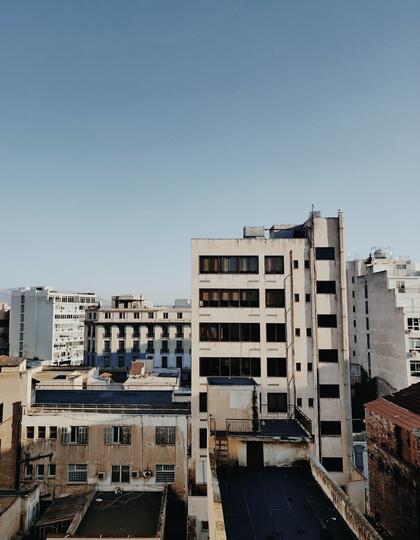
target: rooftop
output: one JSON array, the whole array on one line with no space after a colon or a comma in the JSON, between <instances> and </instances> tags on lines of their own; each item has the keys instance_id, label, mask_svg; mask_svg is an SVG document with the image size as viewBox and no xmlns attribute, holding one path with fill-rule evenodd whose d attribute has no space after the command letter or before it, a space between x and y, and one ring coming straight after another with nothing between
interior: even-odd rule
<instances>
[{"instance_id":1,"label":"rooftop","mask_svg":"<svg viewBox=\"0 0 420 540\"><path fill-rule=\"evenodd\" d=\"M5 355L1 355L0 358L0 368L5 367L18 367L21 363L25 361L25 359L24 358L16 357L12 357Z\"/></svg>"},{"instance_id":2,"label":"rooftop","mask_svg":"<svg viewBox=\"0 0 420 540\"><path fill-rule=\"evenodd\" d=\"M408 411L417 415L420 415L420 382L407 387L398 392L389 395L384 397L384 399Z\"/></svg>"},{"instance_id":3,"label":"rooftop","mask_svg":"<svg viewBox=\"0 0 420 540\"><path fill-rule=\"evenodd\" d=\"M210 385L233 386L237 385L238 386L245 386L247 385L256 386L257 384L253 378L245 377L207 377L207 383Z\"/></svg>"},{"instance_id":4,"label":"rooftop","mask_svg":"<svg viewBox=\"0 0 420 540\"><path fill-rule=\"evenodd\" d=\"M286 440L291 439L308 439L310 436L300 425L295 419L262 419L258 421L258 430L255 434L252 429L252 420L234 420L227 420L227 424L229 435L251 435L257 437L274 437Z\"/></svg>"},{"instance_id":5,"label":"rooftop","mask_svg":"<svg viewBox=\"0 0 420 540\"><path fill-rule=\"evenodd\" d=\"M322 540L355 540L354 536L332 504L325 496L307 468L289 467L280 468L270 467L256 469L237 467L218 471L218 476L227 536L228 540Z\"/></svg>"},{"instance_id":6,"label":"rooftop","mask_svg":"<svg viewBox=\"0 0 420 540\"><path fill-rule=\"evenodd\" d=\"M162 492L149 492L129 491L122 494L116 494L112 492L97 492L76 531L75 537L91 537L95 538L108 537L124 538L135 537L155 537L159 526L159 521L162 502Z\"/></svg>"},{"instance_id":7,"label":"rooftop","mask_svg":"<svg viewBox=\"0 0 420 540\"><path fill-rule=\"evenodd\" d=\"M37 528L44 527L54 523L65 521L71 521L80 510L85 502L87 497L87 493L80 494L63 497L53 500L46 510L41 516L36 525Z\"/></svg>"}]
</instances>

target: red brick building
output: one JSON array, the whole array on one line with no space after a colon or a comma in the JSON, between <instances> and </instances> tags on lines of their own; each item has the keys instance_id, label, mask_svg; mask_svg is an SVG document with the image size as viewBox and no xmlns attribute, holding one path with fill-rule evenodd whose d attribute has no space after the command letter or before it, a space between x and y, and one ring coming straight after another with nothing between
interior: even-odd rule
<instances>
[{"instance_id":1,"label":"red brick building","mask_svg":"<svg viewBox=\"0 0 420 540\"><path fill-rule=\"evenodd\" d=\"M368 447L370 506L370 512L374 519L394 538L400 540L420 539L420 382L407 388L366 404L366 423Z\"/></svg>"}]
</instances>

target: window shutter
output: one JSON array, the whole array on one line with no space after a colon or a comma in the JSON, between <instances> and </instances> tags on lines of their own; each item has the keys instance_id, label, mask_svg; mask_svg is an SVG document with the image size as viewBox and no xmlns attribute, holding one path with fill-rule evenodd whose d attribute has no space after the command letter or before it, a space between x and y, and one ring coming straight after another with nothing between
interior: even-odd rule
<instances>
[{"instance_id":1,"label":"window shutter","mask_svg":"<svg viewBox=\"0 0 420 540\"><path fill-rule=\"evenodd\" d=\"M64 446L65 445L69 443L70 435L70 429L68 428L62 428L61 431L61 442Z\"/></svg>"},{"instance_id":2,"label":"window shutter","mask_svg":"<svg viewBox=\"0 0 420 540\"><path fill-rule=\"evenodd\" d=\"M108 445L112 444L113 427L108 427L104 429L104 434L105 438L104 442Z\"/></svg>"}]
</instances>

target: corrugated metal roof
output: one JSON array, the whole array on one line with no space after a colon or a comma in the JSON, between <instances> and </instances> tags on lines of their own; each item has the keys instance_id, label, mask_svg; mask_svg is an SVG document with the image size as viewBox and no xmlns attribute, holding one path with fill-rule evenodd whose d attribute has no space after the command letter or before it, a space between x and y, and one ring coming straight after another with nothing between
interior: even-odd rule
<instances>
[{"instance_id":1,"label":"corrugated metal roof","mask_svg":"<svg viewBox=\"0 0 420 540\"><path fill-rule=\"evenodd\" d=\"M366 404L366 410L377 414L390 421L394 424L406 429L411 430L420 427L420 416L407 410L384 398L380 398L378 399Z\"/></svg>"}]
</instances>

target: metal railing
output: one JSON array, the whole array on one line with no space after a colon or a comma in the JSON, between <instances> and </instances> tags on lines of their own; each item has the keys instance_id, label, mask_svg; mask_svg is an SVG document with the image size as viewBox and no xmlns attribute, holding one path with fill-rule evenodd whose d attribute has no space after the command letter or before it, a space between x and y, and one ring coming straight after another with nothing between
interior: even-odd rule
<instances>
[{"instance_id":1,"label":"metal railing","mask_svg":"<svg viewBox=\"0 0 420 540\"><path fill-rule=\"evenodd\" d=\"M158 403L146 404L87 404L65 403L39 404L31 404L26 411L30 414L58 412L67 411L71 412L84 413L115 414L154 414L179 413L190 414L190 408L189 403L179 402L175 403L168 403L162 404Z\"/></svg>"}]
</instances>

